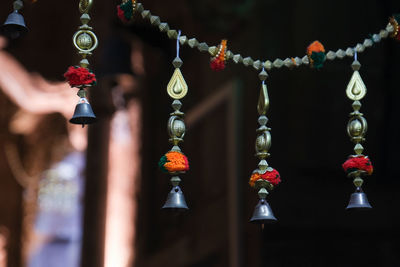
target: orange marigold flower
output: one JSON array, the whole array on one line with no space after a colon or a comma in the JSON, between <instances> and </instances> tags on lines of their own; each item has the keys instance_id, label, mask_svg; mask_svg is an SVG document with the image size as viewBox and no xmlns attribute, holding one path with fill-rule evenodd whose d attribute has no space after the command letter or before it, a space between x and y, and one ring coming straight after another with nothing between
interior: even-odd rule
<instances>
[{"instance_id":1,"label":"orange marigold flower","mask_svg":"<svg viewBox=\"0 0 400 267\"><path fill-rule=\"evenodd\" d=\"M257 180L262 179L267 181L273 185L275 186L279 184L281 181L279 172L274 169L271 171L267 171L266 173L262 174L261 174L257 172L253 173L249 181L250 186L254 187Z\"/></svg>"},{"instance_id":2,"label":"orange marigold flower","mask_svg":"<svg viewBox=\"0 0 400 267\"><path fill-rule=\"evenodd\" d=\"M189 170L189 163L187 158L183 153L176 151L171 151L167 153L160 159L159 165L162 170L166 172L171 172L169 173L187 171Z\"/></svg>"},{"instance_id":3,"label":"orange marigold flower","mask_svg":"<svg viewBox=\"0 0 400 267\"><path fill-rule=\"evenodd\" d=\"M314 41L314 42L310 44L307 48L307 55L311 56L312 52L317 52L315 53L321 52L325 52L324 46L318 41Z\"/></svg>"}]
</instances>

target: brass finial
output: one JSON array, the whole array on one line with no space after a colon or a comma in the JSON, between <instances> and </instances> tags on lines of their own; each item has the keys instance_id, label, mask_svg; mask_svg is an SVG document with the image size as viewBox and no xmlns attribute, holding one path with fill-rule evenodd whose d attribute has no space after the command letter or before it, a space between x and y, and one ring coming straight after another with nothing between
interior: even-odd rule
<instances>
[{"instance_id":1,"label":"brass finial","mask_svg":"<svg viewBox=\"0 0 400 267\"><path fill-rule=\"evenodd\" d=\"M80 0L79 5L79 9L82 14L87 13L89 12L92 6L93 2L93 0Z\"/></svg>"}]
</instances>

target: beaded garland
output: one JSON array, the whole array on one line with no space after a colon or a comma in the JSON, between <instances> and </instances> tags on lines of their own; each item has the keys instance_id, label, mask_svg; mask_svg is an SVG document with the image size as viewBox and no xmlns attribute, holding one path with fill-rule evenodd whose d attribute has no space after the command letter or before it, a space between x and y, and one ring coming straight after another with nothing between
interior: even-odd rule
<instances>
[{"instance_id":1,"label":"beaded garland","mask_svg":"<svg viewBox=\"0 0 400 267\"><path fill-rule=\"evenodd\" d=\"M145 10L141 3L136 3L136 6L133 11L140 13L143 19L149 20L152 25L157 27L161 32L166 33L170 39L179 39L180 45L187 45L192 48L196 48L201 52L209 53L211 56L215 56L218 51L218 47L214 46L210 46L205 42L200 42L195 38L190 38L184 35L178 36L177 30L170 28L167 22L162 22L159 16L151 14L150 10ZM286 67L291 69L294 67L298 67L302 65L310 65L310 59L308 55L301 57L290 57L283 59L278 58L274 60L255 60L250 57L245 57L240 54L235 54L230 50L226 50L226 60L231 60L237 64L241 64L247 67L252 67L256 70L266 69L268 71L274 68L281 69L279 68ZM342 59L346 57L353 57L355 52L360 53L364 52L366 48L372 47L374 44L379 43L382 39L386 39L389 35L393 37L393 33L395 30L394 24L391 20L385 28L365 39L361 42L351 47L334 51L330 50L325 53L326 60L332 61L336 59ZM318 55L314 57L321 62L322 55ZM393 16L393 18L398 18L399 14ZM396 36L399 38L397 33Z\"/></svg>"}]
</instances>

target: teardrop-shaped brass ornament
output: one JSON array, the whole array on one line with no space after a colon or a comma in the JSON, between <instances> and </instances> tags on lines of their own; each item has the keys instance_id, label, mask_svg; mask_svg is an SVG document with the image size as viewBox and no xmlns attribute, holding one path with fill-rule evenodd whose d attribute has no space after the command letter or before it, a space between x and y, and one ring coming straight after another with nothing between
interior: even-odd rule
<instances>
[{"instance_id":1,"label":"teardrop-shaped brass ornament","mask_svg":"<svg viewBox=\"0 0 400 267\"><path fill-rule=\"evenodd\" d=\"M269 106L269 98L266 84L262 84L259 97L257 108L259 115L264 115L267 113Z\"/></svg>"},{"instance_id":2,"label":"teardrop-shaped brass ornament","mask_svg":"<svg viewBox=\"0 0 400 267\"><path fill-rule=\"evenodd\" d=\"M179 68L176 68L172 77L168 84L167 89L167 91L170 97L177 100L181 99L186 96L186 95L188 91L188 87Z\"/></svg>"},{"instance_id":3,"label":"teardrop-shaped brass ornament","mask_svg":"<svg viewBox=\"0 0 400 267\"><path fill-rule=\"evenodd\" d=\"M350 99L355 101L360 100L366 95L367 90L365 85L358 71L354 71L354 72L350 81L347 87L346 92L347 95Z\"/></svg>"}]
</instances>

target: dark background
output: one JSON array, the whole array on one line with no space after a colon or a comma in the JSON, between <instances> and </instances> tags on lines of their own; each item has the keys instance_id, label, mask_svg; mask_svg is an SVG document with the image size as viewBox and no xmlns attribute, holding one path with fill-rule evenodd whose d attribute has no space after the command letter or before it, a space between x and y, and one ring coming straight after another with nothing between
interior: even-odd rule
<instances>
[{"instance_id":1,"label":"dark background","mask_svg":"<svg viewBox=\"0 0 400 267\"><path fill-rule=\"evenodd\" d=\"M123 26L116 20L115 1L97 0L91 13L93 26L101 41L111 38L139 38L144 45L146 75L140 78L143 87L138 94L143 103L142 171L137 228L137 266L384 266L400 266L398 251L399 230L398 157L398 108L399 90L398 81L400 51L398 41L386 40L358 55L362 66L360 73L368 90L361 109L369 123L365 152L372 160L375 170L363 187L374 209L363 212L349 212L344 209L354 188L340 167L354 147L345 132L352 102L345 96L345 88L352 75L351 58L326 62L320 71L303 66L290 71L286 68L271 71L267 81L271 104L268 114L273 139L269 164L280 172L283 182L267 198L279 222L266 226L263 232L259 226L247 223L258 200L256 192L247 185L248 178L259 162L253 155L257 124L256 106L260 84L255 69L230 62L222 73L210 71L208 56L186 46L180 50L184 64L181 69L189 87L189 93L183 100L183 111L188 113L228 83L234 88L234 100L222 102L188 129L182 149L190 159L191 169L183 178L182 186L190 211L174 216L160 210L170 188L167 177L157 169L158 158L170 149L165 128L171 108L166 86L173 72L171 62L175 54L175 43L137 16L133 25ZM144 7L189 37L216 46L222 38L227 38L229 49L241 55L263 60L304 55L306 47L314 40L322 41L327 51L353 46L386 26L388 17L399 10L398 1L259 1L255 0L237 1L143 1ZM61 80L66 67L79 61L71 44L71 36L79 24L78 1L63 1L39 0L35 5L27 5L23 12L30 31L26 38L11 45L9 51L31 71L39 72L49 79ZM9 266L18 266L19 251L21 190L12 180L11 174L4 165L0 187L1 205L0 223L9 227L11 234ZM107 65L104 54L109 53L101 42L93 60L98 71ZM5 19L11 8L11 1L1 1L1 16ZM107 114L108 109L98 104L95 96L92 101L96 114ZM2 113L2 125L7 125L7 113L13 106L6 102L11 107ZM90 257L97 257L96 251L82 251ZM1 135L6 139L9 133L4 126Z\"/></svg>"}]
</instances>

